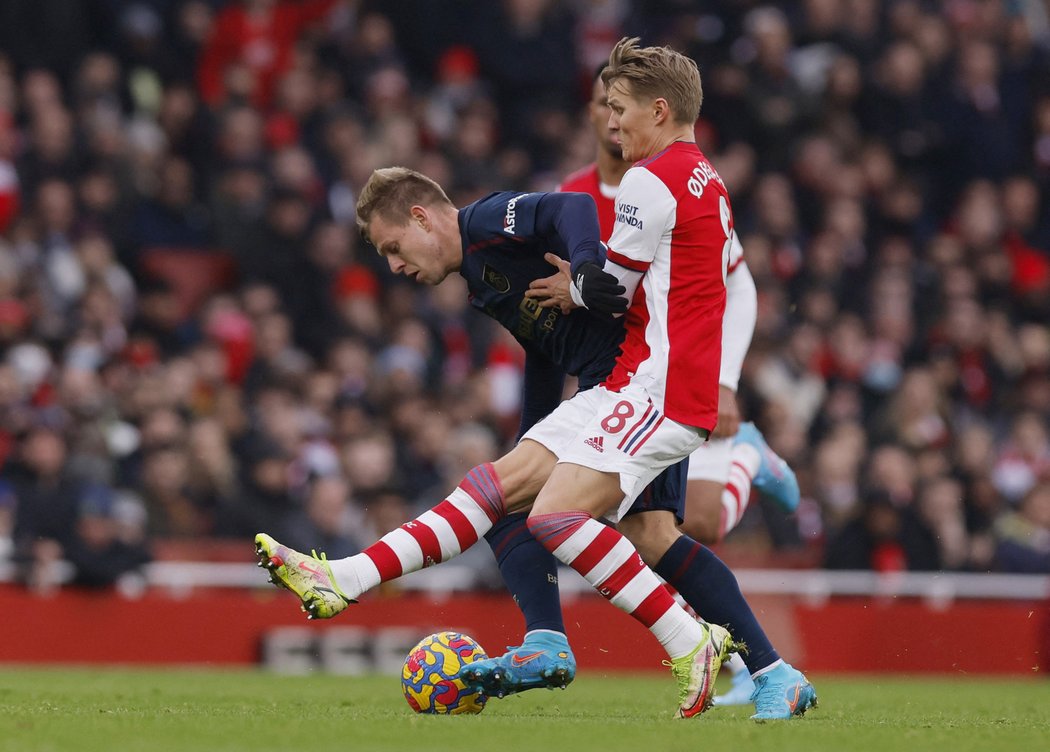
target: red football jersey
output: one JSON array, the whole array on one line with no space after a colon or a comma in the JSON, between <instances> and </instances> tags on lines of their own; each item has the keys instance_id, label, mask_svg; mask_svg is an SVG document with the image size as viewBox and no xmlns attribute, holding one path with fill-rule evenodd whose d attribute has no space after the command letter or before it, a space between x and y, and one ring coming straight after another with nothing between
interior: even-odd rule
<instances>
[{"instance_id":1,"label":"red football jersey","mask_svg":"<svg viewBox=\"0 0 1050 752\"><path fill-rule=\"evenodd\" d=\"M608 261L644 273L625 318L626 335L621 354L605 385L617 391L631 381L645 386L657 407L669 418L686 425L713 430L717 417L723 317L726 297L726 275L733 244L733 220L727 191L720 177L694 142L676 142L654 157L637 163L626 173L617 193L615 225L609 243Z\"/></svg>"}]
</instances>

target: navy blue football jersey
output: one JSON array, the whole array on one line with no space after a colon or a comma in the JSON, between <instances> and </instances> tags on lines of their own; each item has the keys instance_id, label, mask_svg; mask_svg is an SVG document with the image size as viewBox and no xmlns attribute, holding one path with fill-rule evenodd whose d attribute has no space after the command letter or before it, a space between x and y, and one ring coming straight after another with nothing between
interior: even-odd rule
<instances>
[{"instance_id":1,"label":"navy blue football jersey","mask_svg":"<svg viewBox=\"0 0 1050 752\"><path fill-rule=\"evenodd\" d=\"M587 194L496 192L460 210L459 218L464 256L460 272L467 282L472 305L488 314L516 337L529 355L540 353L567 373L579 377L582 389L600 383L611 370L623 338L622 321L578 308L565 316L558 308L544 309L524 294L533 280L551 276L557 270L543 258L547 251L569 260L573 253L590 253L601 264L599 231L593 201Z\"/></svg>"},{"instance_id":2,"label":"navy blue football jersey","mask_svg":"<svg viewBox=\"0 0 1050 752\"><path fill-rule=\"evenodd\" d=\"M593 197L578 193L520 193L504 192L492 194L460 210L459 219L464 256L460 272L467 282L471 303L507 328L525 349L526 359L519 437L556 408L560 401L565 372L578 377L581 391L601 383L613 368L624 336L623 320L578 309L564 315L557 309L544 309L523 295L533 280L551 276L557 270L543 258L547 251L579 264L582 254L602 265L605 261ZM628 514L650 510L672 510L680 523L684 518L686 459L665 470L634 504Z\"/></svg>"}]
</instances>

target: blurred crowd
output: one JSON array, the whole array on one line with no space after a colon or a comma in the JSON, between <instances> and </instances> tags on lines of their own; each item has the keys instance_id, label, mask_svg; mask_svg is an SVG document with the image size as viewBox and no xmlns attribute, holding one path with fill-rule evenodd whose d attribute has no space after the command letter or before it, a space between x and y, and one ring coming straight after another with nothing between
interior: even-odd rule
<instances>
[{"instance_id":1,"label":"blurred crowd","mask_svg":"<svg viewBox=\"0 0 1050 752\"><path fill-rule=\"evenodd\" d=\"M263 529L295 546L344 557L442 498L471 466L496 457L515 437L522 358L514 340L470 308L461 278L428 290L395 278L355 231L354 197L373 168L399 163L438 179L458 205L499 189L546 190L594 157L595 144L582 114L596 68L625 33L685 51L698 61L705 86L697 138L728 185L746 259L759 289L759 323L741 384L742 407L799 473L804 499L797 518L783 519L757 504L740 533L765 546L806 549L823 566L848 569L1050 572L1050 16L1042 0L635 0L3 0L0 20L0 555L41 588L66 561L78 583L107 584L147 562L157 541L250 537Z\"/></svg>"}]
</instances>

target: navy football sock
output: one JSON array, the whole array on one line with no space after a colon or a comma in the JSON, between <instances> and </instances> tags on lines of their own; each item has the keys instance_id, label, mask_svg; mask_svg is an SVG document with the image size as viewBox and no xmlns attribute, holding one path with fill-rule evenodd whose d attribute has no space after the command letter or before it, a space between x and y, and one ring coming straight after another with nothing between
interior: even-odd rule
<instances>
[{"instance_id":1,"label":"navy football sock","mask_svg":"<svg viewBox=\"0 0 1050 752\"><path fill-rule=\"evenodd\" d=\"M683 534L665 553L654 569L665 580L678 591L690 606L706 621L725 626L736 640L745 642L748 650L741 656L752 674L780 659L748 605L731 570L711 550Z\"/></svg>"},{"instance_id":2,"label":"navy football sock","mask_svg":"<svg viewBox=\"0 0 1050 752\"><path fill-rule=\"evenodd\" d=\"M503 579L525 619L525 631L544 629L565 633L557 581L557 559L532 536L526 525L527 513L515 513L507 515L497 522L485 536L497 561Z\"/></svg>"}]
</instances>

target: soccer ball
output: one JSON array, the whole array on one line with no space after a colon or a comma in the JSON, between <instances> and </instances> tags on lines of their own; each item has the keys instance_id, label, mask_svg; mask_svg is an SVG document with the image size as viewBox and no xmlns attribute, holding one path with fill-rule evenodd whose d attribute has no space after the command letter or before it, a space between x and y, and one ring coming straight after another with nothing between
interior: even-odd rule
<instances>
[{"instance_id":1,"label":"soccer ball","mask_svg":"<svg viewBox=\"0 0 1050 752\"><path fill-rule=\"evenodd\" d=\"M404 664L402 674L402 687L406 700L416 713L445 714L479 713L484 709L487 697L472 690L455 677L462 666L488 657L482 647L471 637L455 632L447 631L426 636L409 653Z\"/></svg>"}]
</instances>

